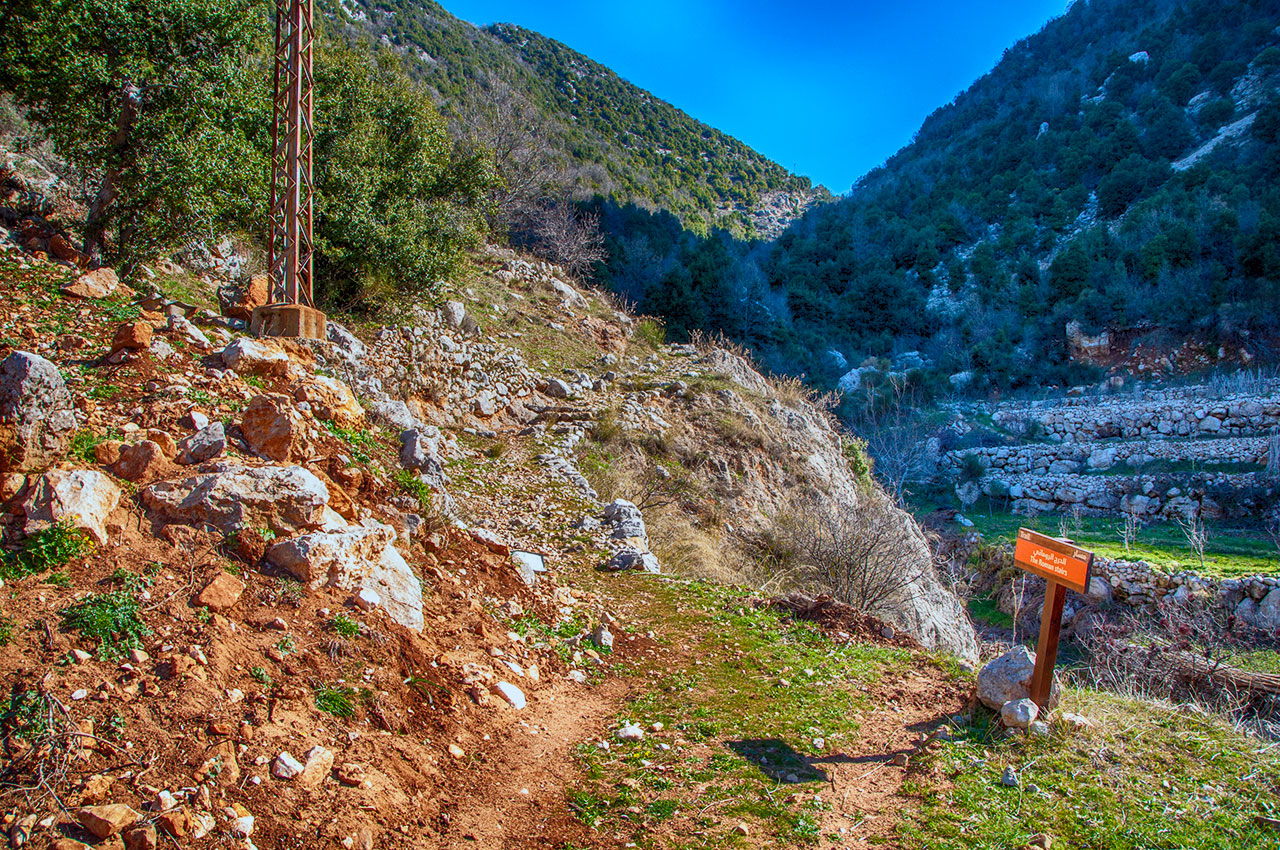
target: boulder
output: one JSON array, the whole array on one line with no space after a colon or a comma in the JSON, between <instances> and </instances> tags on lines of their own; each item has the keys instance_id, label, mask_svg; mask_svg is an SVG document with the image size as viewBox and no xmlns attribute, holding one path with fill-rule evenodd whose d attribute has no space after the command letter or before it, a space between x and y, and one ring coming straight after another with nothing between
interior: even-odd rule
<instances>
[{"instance_id":1,"label":"boulder","mask_svg":"<svg viewBox=\"0 0 1280 850\"><path fill-rule=\"evenodd\" d=\"M977 686L978 697L983 704L996 711L1001 711L1007 702L1029 699L1031 680L1035 665L1035 654L1023 646L1018 646L986 664L979 672ZM1051 690L1048 707L1051 709L1056 706L1060 697L1060 687L1056 675Z\"/></svg>"},{"instance_id":2,"label":"boulder","mask_svg":"<svg viewBox=\"0 0 1280 850\"><path fill-rule=\"evenodd\" d=\"M404 401L387 399L373 402L370 406L370 413L374 419L401 431L413 429L417 424L412 412Z\"/></svg>"},{"instance_id":3,"label":"boulder","mask_svg":"<svg viewBox=\"0 0 1280 850\"><path fill-rule=\"evenodd\" d=\"M305 460L307 455L306 438L306 424L288 396L277 394L262 394L251 399L242 416L241 431L246 443L259 456L278 461L290 461Z\"/></svg>"},{"instance_id":4,"label":"boulder","mask_svg":"<svg viewBox=\"0 0 1280 850\"><path fill-rule=\"evenodd\" d=\"M463 328L467 315L465 305L457 301L447 301L440 309L441 316L445 323L451 327L457 329Z\"/></svg>"},{"instance_id":5,"label":"boulder","mask_svg":"<svg viewBox=\"0 0 1280 850\"><path fill-rule=\"evenodd\" d=\"M227 443L224 426L221 422L212 422L202 428L178 443L178 463L190 465L203 463L221 456L226 451Z\"/></svg>"},{"instance_id":6,"label":"boulder","mask_svg":"<svg viewBox=\"0 0 1280 850\"><path fill-rule=\"evenodd\" d=\"M641 511L638 507L631 502L623 499L616 499L604 508L604 518L614 526L610 536L616 539L636 538L647 541L647 534Z\"/></svg>"},{"instance_id":7,"label":"boulder","mask_svg":"<svg viewBox=\"0 0 1280 850\"><path fill-rule=\"evenodd\" d=\"M29 352L15 351L0 362L0 473L38 471L48 467L65 455L77 425L73 403L60 372L54 364L40 356Z\"/></svg>"},{"instance_id":8,"label":"boulder","mask_svg":"<svg viewBox=\"0 0 1280 850\"><path fill-rule=\"evenodd\" d=\"M587 309L588 304L585 298L576 290L568 284L556 278L552 278L550 282L551 287L561 299L565 306L581 310Z\"/></svg>"},{"instance_id":9,"label":"boulder","mask_svg":"<svg viewBox=\"0 0 1280 850\"><path fill-rule=\"evenodd\" d=\"M136 483L149 483L169 475L174 467L159 444L151 440L145 440L135 445L121 446L119 458L110 468L113 473L126 480Z\"/></svg>"},{"instance_id":10,"label":"boulder","mask_svg":"<svg viewBox=\"0 0 1280 850\"><path fill-rule=\"evenodd\" d=\"M80 275L74 282L61 286L61 292L66 295L85 298L104 298L112 294L119 288L120 282L116 272L110 268L103 267Z\"/></svg>"},{"instance_id":11,"label":"boulder","mask_svg":"<svg viewBox=\"0 0 1280 850\"><path fill-rule=\"evenodd\" d=\"M290 362L288 354L276 344L268 341L245 338L240 338L227 345L220 355L224 365L240 374L265 374L280 375L287 373Z\"/></svg>"},{"instance_id":12,"label":"boulder","mask_svg":"<svg viewBox=\"0 0 1280 850\"><path fill-rule=\"evenodd\" d=\"M221 464L211 472L175 482L159 482L142 490L143 505L160 521L215 529L225 535L247 528L271 530L279 534L290 534L322 528L327 520L328 490L322 481L309 471L299 466L246 467L234 464Z\"/></svg>"},{"instance_id":13,"label":"boulder","mask_svg":"<svg viewBox=\"0 0 1280 850\"><path fill-rule=\"evenodd\" d=\"M633 571L641 571L658 575L661 571L660 564L656 556L634 547L626 547L617 552L603 565L603 569L610 572Z\"/></svg>"},{"instance_id":14,"label":"boulder","mask_svg":"<svg viewBox=\"0 0 1280 850\"><path fill-rule=\"evenodd\" d=\"M408 429L400 435L401 442L400 461L403 467L407 469L419 470L424 481L438 491L444 490L449 479L437 454L438 446L438 433L433 426L422 429Z\"/></svg>"},{"instance_id":15,"label":"boulder","mask_svg":"<svg viewBox=\"0 0 1280 850\"><path fill-rule=\"evenodd\" d=\"M570 399L573 395L572 387L563 380L556 378L550 378L547 383L546 394L552 398L561 399Z\"/></svg>"},{"instance_id":16,"label":"boulder","mask_svg":"<svg viewBox=\"0 0 1280 850\"><path fill-rule=\"evenodd\" d=\"M318 418L332 421L341 428L355 430L363 428L366 424L366 413L348 385L339 380L321 375L311 375L293 387L295 401L308 403Z\"/></svg>"},{"instance_id":17,"label":"boulder","mask_svg":"<svg viewBox=\"0 0 1280 850\"><path fill-rule=\"evenodd\" d=\"M334 754L323 746L315 746L308 752L305 765L301 773L297 777L297 783L305 787L315 787L319 785L330 775L334 762Z\"/></svg>"},{"instance_id":18,"label":"boulder","mask_svg":"<svg viewBox=\"0 0 1280 850\"><path fill-rule=\"evenodd\" d=\"M111 351L114 352L122 350L140 350L149 348L152 340L153 330L151 325L143 320L134 322L121 324L117 329L114 336Z\"/></svg>"},{"instance_id":19,"label":"boulder","mask_svg":"<svg viewBox=\"0 0 1280 850\"><path fill-rule=\"evenodd\" d=\"M274 544L267 552L267 561L289 573L312 589L328 587L346 591L373 590L382 608L392 620L412 630L421 631L424 624L422 609L422 590L420 582L393 544L396 534L392 527L366 519L362 525L335 531L310 533Z\"/></svg>"},{"instance_id":20,"label":"boulder","mask_svg":"<svg viewBox=\"0 0 1280 850\"><path fill-rule=\"evenodd\" d=\"M26 518L25 531L29 536L59 520L69 520L76 527L87 532L100 546L108 543L108 535L105 525L107 519L120 503L122 492L109 476L99 471L86 469L60 470L54 469L42 476L28 494L22 505Z\"/></svg>"}]
</instances>

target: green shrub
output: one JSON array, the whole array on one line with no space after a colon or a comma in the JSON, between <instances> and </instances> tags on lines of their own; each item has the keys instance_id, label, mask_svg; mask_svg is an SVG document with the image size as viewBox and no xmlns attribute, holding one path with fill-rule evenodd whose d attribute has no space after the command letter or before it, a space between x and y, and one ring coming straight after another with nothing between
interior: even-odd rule
<instances>
[{"instance_id":1,"label":"green shrub","mask_svg":"<svg viewBox=\"0 0 1280 850\"><path fill-rule=\"evenodd\" d=\"M129 649L142 647L141 639L152 632L140 618L141 604L130 590L112 592L92 595L80 602L59 611L63 628L77 631L84 637L97 641L99 657L106 659L120 657Z\"/></svg>"},{"instance_id":2,"label":"green shrub","mask_svg":"<svg viewBox=\"0 0 1280 850\"><path fill-rule=\"evenodd\" d=\"M429 512L433 509L433 496L430 486L411 470L402 469L397 472L395 478L396 483L407 493L417 500L422 510Z\"/></svg>"},{"instance_id":3,"label":"green shrub","mask_svg":"<svg viewBox=\"0 0 1280 850\"><path fill-rule=\"evenodd\" d=\"M31 536L19 553L7 553L0 561L0 579L13 580L61 567L73 560L87 555L93 549L93 543L86 534L64 518Z\"/></svg>"},{"instance_id":4,"label":"green shrub","mask_svg":"<svg viewBox=\"0 0 1280 850\"><path fill-rule=\"evenodd\" d=\"M361 629L360 624L352 620L343 613L339 613L330 620L330 627L341 636L347 638L358 638L361 634Z\"/></svg>"},{"instance_id":5,"label":"green shrub","mask_svg":"<svg viewBox=\"0 0 1280 850\"><path fill-rule=\"evenodd\" d=\"M986 473L986 466L982 461L981 457L973 453L966 453L961 459L959 473L959 477L962 482L975 482L981 479Z\"/></svg>"}]
</instances>

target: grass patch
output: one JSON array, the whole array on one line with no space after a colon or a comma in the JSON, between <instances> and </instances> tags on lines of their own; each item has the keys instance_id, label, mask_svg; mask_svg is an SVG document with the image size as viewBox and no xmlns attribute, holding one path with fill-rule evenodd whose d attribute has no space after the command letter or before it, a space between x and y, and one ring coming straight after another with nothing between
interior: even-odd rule
<instances>
[{"instance_id":1,"label":"grass patch","mask_svg":"<svg viewBox=\"0 0 1280 850\"><path fill-rule=\"evenodd\" d=\"M417 500L421 509L426 512L432 511L433 503L433 496L431 488L420 476L411 470L401 469L395 474L395 481L400 488Z\"/></svg>"},{"instance_id":2,"label":"grass patch","mask_svg":"<svg viewBox=\"0 0 1280 850\"><path fill-rule=\"evenodd\" d=\"M1152 523L1140 529L1135 543L1126 551L1120 536L1122 521L1118 518L1081 517L1071 520L1073 537L1078 544L1108 558L1145 562L1168 571L1192 570L1206 574L1227 577L1280 572L1280 551L1262 529L1240 524L1208 521L1210 535L1205 552L1205 566L1201 570L1182 533L1173 523L1164 522ZM1060 516L1044 515L1032 518L994 511L982 516L974 511L965 514L989 543L1000 542L1013 543L1018 528L1024 526L1054 536L1058 535Z\"/></svg>"},{"instance_id":3,"label":"grass patch","mask_svg":"<svg viewBox=\"0 0 1280 850\"><path fill-rule=\"evenodd\" d=\"M84 637L97 642L99 658L107 659L122 657L128 649L142 648L142 638L152 633L140 617L140 603L133 593L127 590L91 595L80 602L59 611L63 628L79 632Z\"/></svg>"},{"instance_id":4,"label":"grass patch","mask_svg":"<svg viewBox=\"0 0 1280 850\"><path fill-rule=\"evenodd\" d=\"M99 445L113 439L120 439L120 435L114 431L107 434L99 434L87 429L82 429L73 436L70 447L70 454L75 458L89 465L97 464L96 450Z\"/></svg>"},{"instance_id":5,"label":"grass patch","mask_svg":"<svg viewBox=\"0 0 1280 850\"><path fill-rule=\"evenodd\" d=\"M356 430L343 428L331 421L326 421L325 424L330 433L346 444L351 451L355 461L362 464L370 462L372 455L380 445L377 439L366 430L360 429Z\"/></svg>"},{"instance_id":6,"label":"grass patch","mask_svg":"<svg viewBox=\"0 0 1280 850\"><path fill-rule=\"evenodd\" d=\"M352 698L358 696L359 692L352 688L337 686L323 685L315 689L315 701L318 709L338 718L349 718L355 715L355 705Z\"/></svg>"},{"instance_id":7,"label":"grass patch","mask_svg":"<svg viewBox=\"0 0 1280 850\"><path fill-rule=\"evenodd\" d=\"M813 844L820 838L820 816L789 796L787 789L821 793L827 784L823 766L808 762L856 738L862 717L873 709L864 691L882 676L902 670L911 658L910 652L831 642L811 624L786 620L771 610L754 608L738 590L701 582L658 583L622 576L650 624L687 642L688 662L672 666L665 661L620 664L630 680L650 683L610 724L613 729L628 720L650 730L655 722L663 726L640 741L603 747L586 743L576 751L587 778L575 791L580 818L601 830L622 834L642 848L656 846L648 830L664 821L678 834L725 835L731 823L748 822L753 845L782 847Z\"/></svg>"},{"instance_id":8,"label":"grass patch","mask_svg":"<svg viewBox=\"0 0 1280 850\"><path fill-rule=\"evenodd\" d=\"M1042 739L1006 737L999 729L994 715L981 711L976 723L926 759L953 780L946 788L920 788L921 804L900 828L906 846L942 850L1021 847L1039 832L1054 836L1054 847L1135 849L1144 848L1235 848L1275 846L1276 834L1255 819L1280 815L1275 789L1280 779L1280 759L1260 742L1241 736L1219 719L1177 712L1171 708L1093 692L1068 691L1066 708L1091 718L1098 726ZM1021 788L1002 786L1001 773L1010 767L1020 775Z\"/></svg>"},{"instance_id":9,"label":"grass patch","mask_svg":"<svg viewBox=\"0 0 1280 850\"><path fill-rule=\"evenodd\" d=\"M995 600L988 596L971 597L967 603L966 607L971 617L977 622L994 627L1013 629L1013 618L1008 614L1000 610Z\"/></svg>"}]
</instances>

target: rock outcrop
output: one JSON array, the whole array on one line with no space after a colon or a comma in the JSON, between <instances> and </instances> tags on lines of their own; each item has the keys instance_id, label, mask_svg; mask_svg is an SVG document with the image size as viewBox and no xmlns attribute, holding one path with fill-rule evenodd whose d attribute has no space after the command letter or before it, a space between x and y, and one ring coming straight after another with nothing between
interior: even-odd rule
<instances>
[{"instance_id":1,"label":"rock outcrop","mask_svg":"<svg viewBox=\"0 0 1280 850\"><path fill-rule=\"evenodd\" d=\"M173 482L157 482L142 491L142 502L159 521L214 529L225 536L249 528L267 528L277 533L288 534L317 529L332 521L326 512L330 496L325 484L311 472L299 466L275 466L251 467L228 463L219 465L211 472Z\"/></svg>"},{"instance_id":2,"label":"rock outcrop","mask_svg":"<svg viewBox=\"0 0 1280 850\"><path fill-rule=\"evenodd\" d=\"M41 356L29 352L15 351L0 362L0 473L39 471L49 466L65 455L77 426L77 420L71 398L61 374L55 365Z\"/></svg>"}]
</instances>

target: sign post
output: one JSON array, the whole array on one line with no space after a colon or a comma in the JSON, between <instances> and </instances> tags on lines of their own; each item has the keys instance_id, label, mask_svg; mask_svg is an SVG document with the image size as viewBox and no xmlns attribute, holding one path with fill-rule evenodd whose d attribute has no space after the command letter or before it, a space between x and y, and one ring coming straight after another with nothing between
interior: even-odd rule
<instances>
[{"instance_id":1,"label":"sign post","mask_svg":"<svg viewBox=\"0 0 1280 850\"><path fill-rule=\"evenodd\" d=\"M1014 555L1015 565L1025 571L1045 578L1047 582L1035 666L1030 688L1030 697L1042 711L1048 708L1059 641L1062 616L1067 590L1074 590L1081 593L1087 592L1093 559L1093 553L1061 539L1050 537L1026 528L1019 528Z\"/></svg>"}]
</instances>

